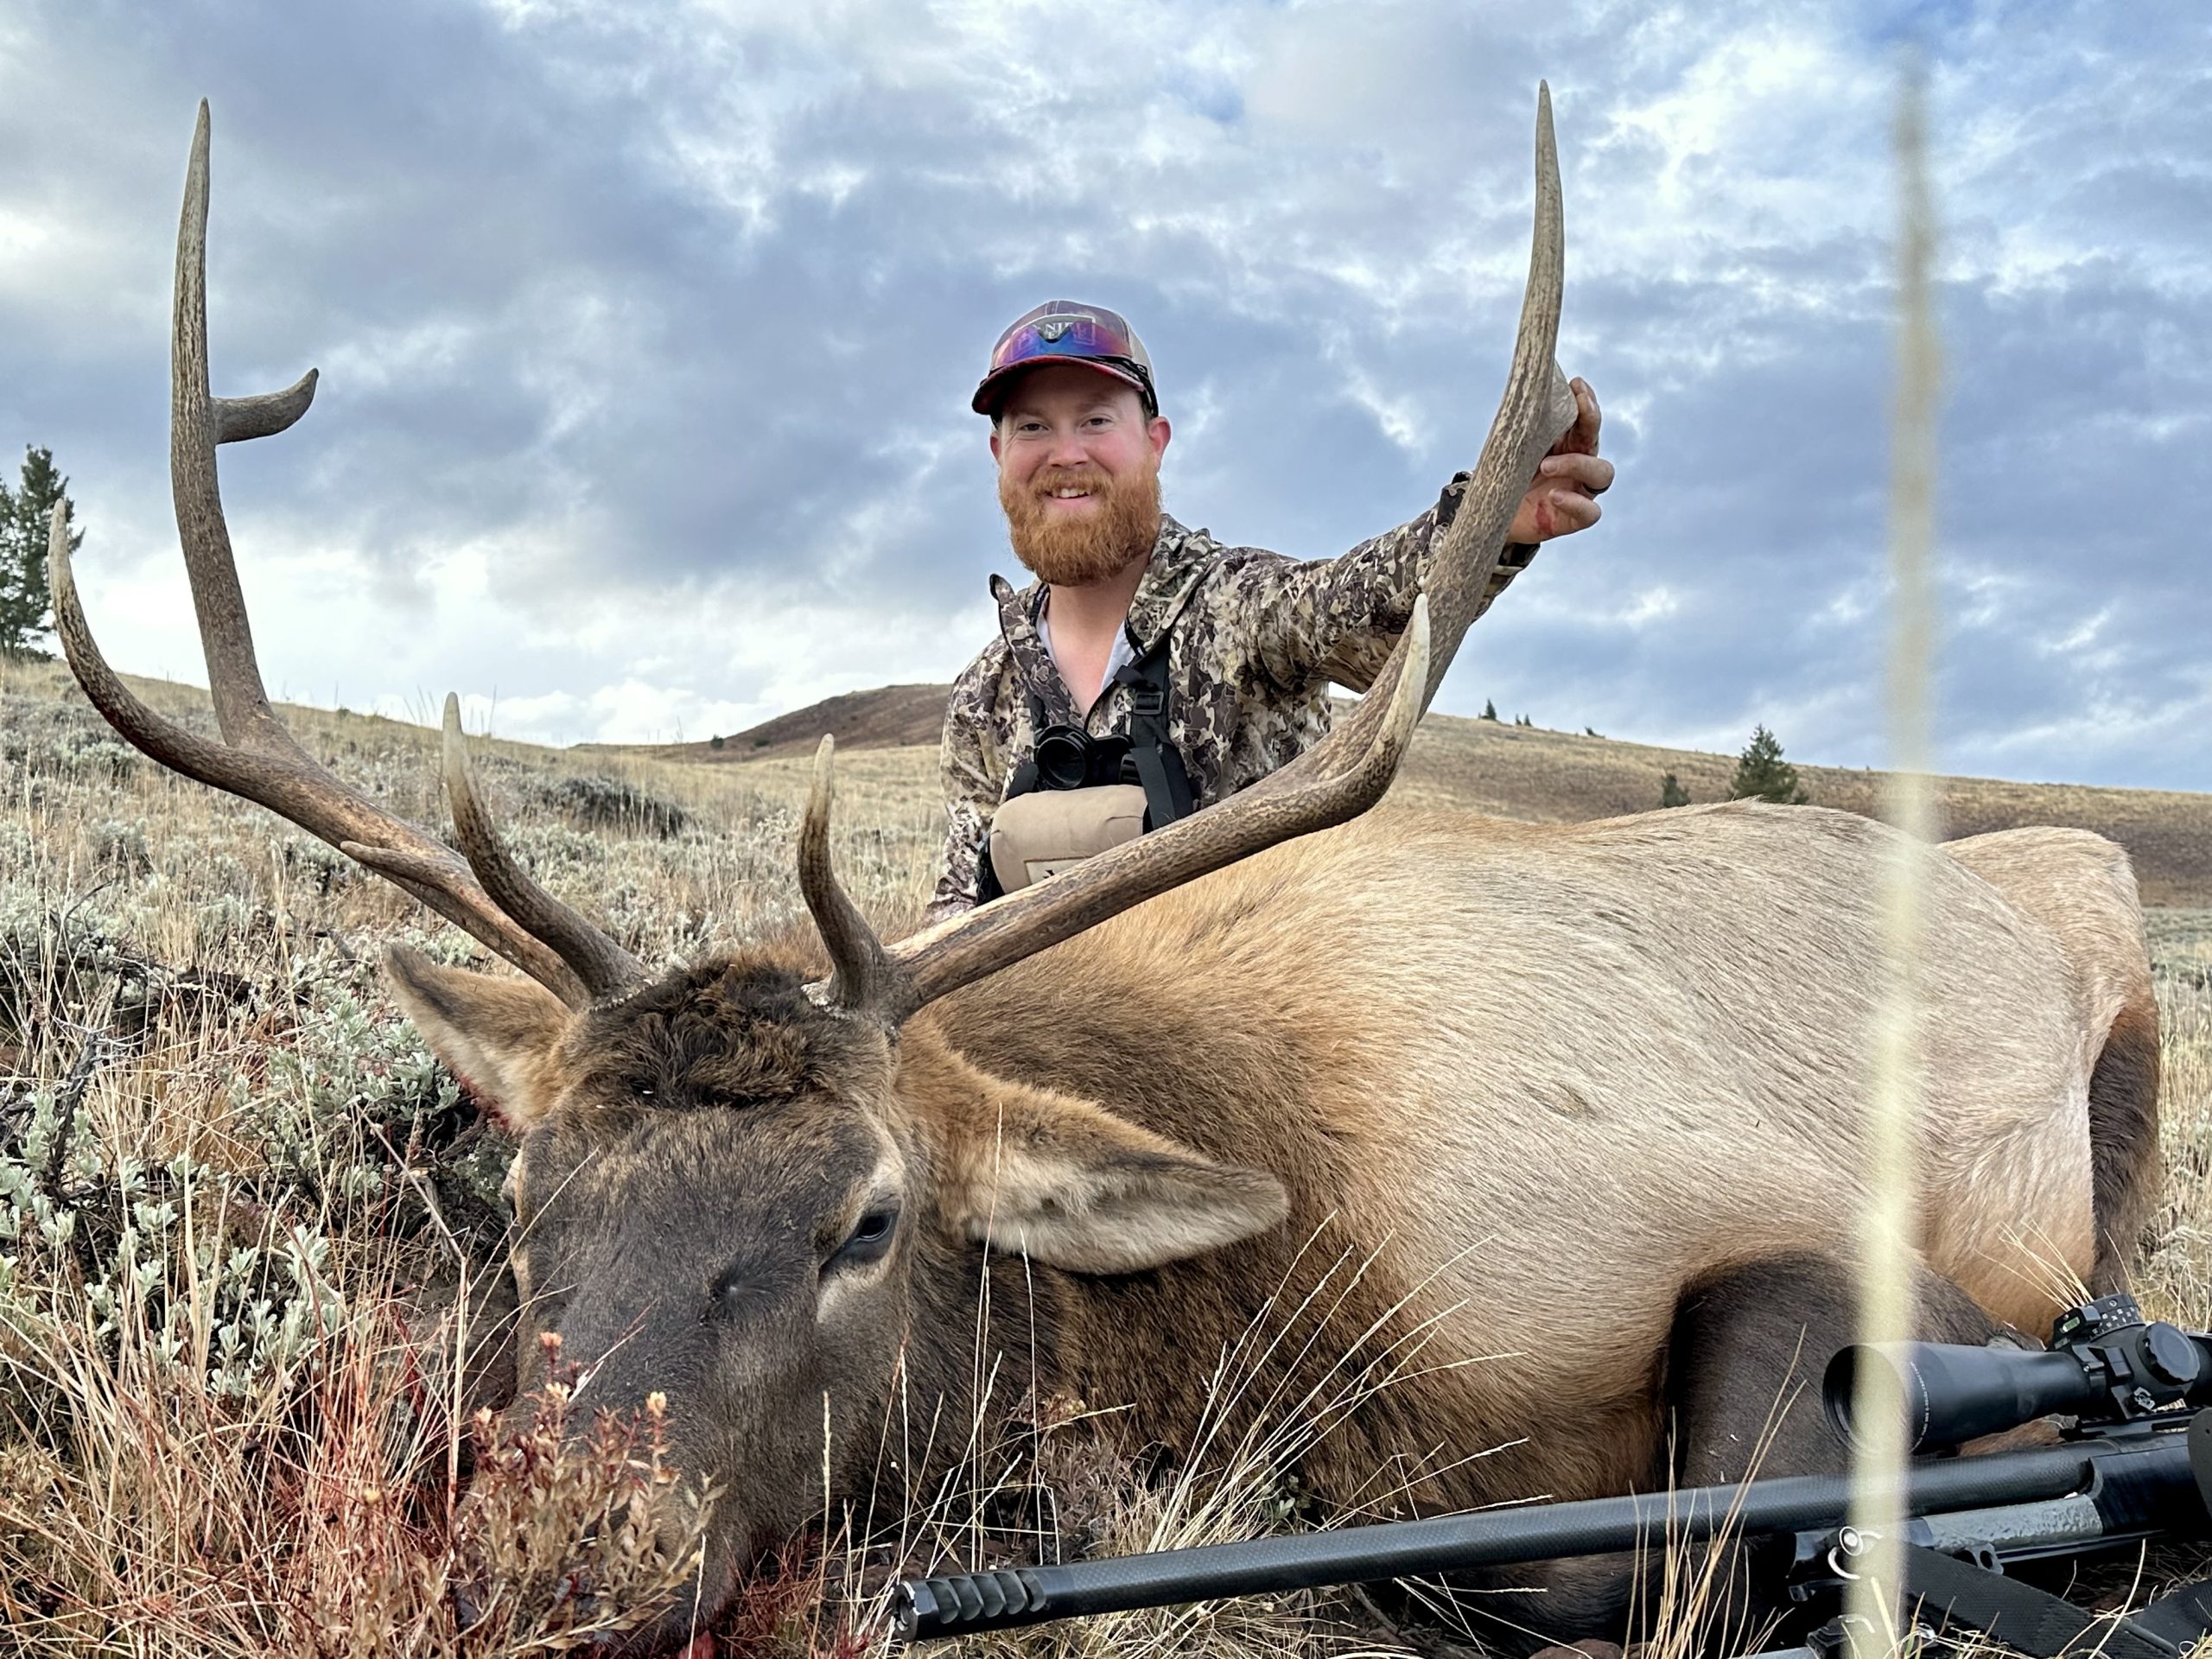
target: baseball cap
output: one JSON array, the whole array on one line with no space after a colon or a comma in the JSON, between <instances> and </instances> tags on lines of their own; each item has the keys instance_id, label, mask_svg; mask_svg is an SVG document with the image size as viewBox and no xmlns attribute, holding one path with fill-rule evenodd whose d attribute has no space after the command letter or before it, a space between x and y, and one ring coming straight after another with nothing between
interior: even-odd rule
<instances>
[{"instance_id":1,"label":"baseball cap","mask_svg":"<svg viewBox=\"0 0 2212 1659\"><path fill-rule=\"evenodd\" d=\"M1128 321L1108 308L1059 299L1037 306L1010 324L998 338L970 405L977 413L994 416L1012 380L1022 372L1042 363L1059 361L1083 364L1136 388L1148 415L1159 413L1149 355Z\"/></svg>"}]
</instances>

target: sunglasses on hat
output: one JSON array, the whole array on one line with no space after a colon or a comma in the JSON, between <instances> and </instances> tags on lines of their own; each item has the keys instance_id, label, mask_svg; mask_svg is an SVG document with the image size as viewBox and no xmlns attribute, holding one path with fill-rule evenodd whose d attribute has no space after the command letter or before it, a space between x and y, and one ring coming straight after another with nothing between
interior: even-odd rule
<instances>
[{"instance_id":1,"label":"sunglasses on hat","mask_svg":"<svg viewBox=\"0 0 2212 1659\"><path fill-rule=\"evenodd\" d=\"M1024 315L1000 335L970 405L976 412L994 416L1012 380L1023 371L1048 361L1082 364L1119 379L1137 390L1147 415L1157 416L1158 407L1148 354L1127 320L1107 308L1064 302L1049 302Z\"/></svg>"}]
</instances>

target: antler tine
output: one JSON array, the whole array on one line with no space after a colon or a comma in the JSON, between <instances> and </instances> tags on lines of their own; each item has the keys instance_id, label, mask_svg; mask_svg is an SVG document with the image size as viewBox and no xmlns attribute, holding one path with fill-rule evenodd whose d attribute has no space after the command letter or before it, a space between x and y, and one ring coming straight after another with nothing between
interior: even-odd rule
<instances>
[{"instance_id":1,"label":"antler tine","mask_svg":"<svg viewBox=\"0 0 2212 1659\"><path fill-rule=\"evenodd\" d=\"M214 398L209 395L205 302L205 255L210 118L204 99L199 110L179 230L172 359L172 480L177 516L223 742L202 738L158 715L125 687L101 654L85 617L70 559L66 515L58 511L49 531L49 564L57 629L73 671L92 702L122 736L157 762L203 784L254 801L388 876L408 893L575 1007L589 1002L591 991L556 951L499 909L457 854L348 789L304 751L270 707L261 680L217 486L215 445L276 433L295 423L311 404L317 377L313 369L286 391L248 398Z\"/></svg>"},{"instance_id":2,"label":"antler tine","mask_svg":"<svg viewBox=\"0 0 2212 1659\"><path fill-rule=\"evenodd\" d=\"M1274 844L1349 820L1370 808L1386 791L1418 723L1430 649L1429 613L1426 599L1417 600L1411 620L1377 681L1358 707L1323 743L1230 800L1095 856L1036 886L1018 891L887 948L884 953L893 973L871 1011L894 1024L926 1002L1077 934L1116 913Z\"/></svg>"},{"instance_id":3,"label":"antler tine","mask_svg":"<svg viewBox=\"0 0 2212 1659\"><path fill-rule=\"evenodd\" d=\"M1563 207L1548 87L1540 81L1535 136L1535 198L1530 264L1512 362L1500 405L1458 511L1431 564L1432 649L1421 706L1425 713L1478 610L1519 503L1542 456L1576 419L1574 397L1554 360L1563 292Z\"/></svg>"},{"instance_id":4,"label":"antler tine","mask_svg":"<svg viewBox=\"0 0 2212 1659\"><path fill-rule=\"evenodd\" d=\"M250 440L281 433L302 416L312 402L319 378L319 369L310 368L291 386L276 392L238 397L211 397L214 417L214 440L217 444Z\"/></svg>"},{"instance_id":5,"label":"antler tine","mask_svg":"<svg viewBox=\"0 0 2212 1659\"><path fill-rule=\"evenodd\" d=\"M834 738L825 734L817 747L813 776L801 828L798 851L798 877L801 892L833 963L833 976L824 990L827 1001L853 1010L896 1010L901 1000L900 976L873 929L865 921L836 878L830 855L829 829L834 788Z\"/></svg>"},{"instance_id":6,"label":"antler tine","mask_svg":"<svg viewBox=\"0 0 2212 1659\"><path fill-rule=\"evenodd\" d=\"M313 369L286 392L218 402L210 393L205 276L209 183L210 110L205 99L199 105L178 230L173 311L171 465L174 505L202 640L218 723L226 741L235 747L307 759L268 703L219 496L215 456L218 442L279 432L299 418L312 400L317 376Z\"/></svg>"},{"instance_id":7,"label":"antler tine","mask_svg":"<svg viewBox=\"0 0 2212 1659\"><path fill-rule=\"evenodd\" d=\"M456 695L448 693L443 712L443 771L456 836L472 869L493 902L531 936L552 947L594 999L617 995L641 982L646 976L639 962L579 912L538 885L512 859L475 788Z\"/></svg>"}]
</instances>

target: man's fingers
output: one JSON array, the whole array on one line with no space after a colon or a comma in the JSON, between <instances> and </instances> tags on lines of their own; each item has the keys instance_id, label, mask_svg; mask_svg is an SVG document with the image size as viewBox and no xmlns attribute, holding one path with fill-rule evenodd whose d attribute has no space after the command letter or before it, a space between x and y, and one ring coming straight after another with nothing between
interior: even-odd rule
<instances>
[{"instance_id":1,"label":"man's fingers","mask_svg":"<svg viewBox=\"0 0 2212 1659\"><path fill-rule=\"evenodd\" d=\"M1549 491L1533 502L1532 519L1535 529L1535 540L1542 541L1587 529L1599 521L1603 511L1594 499L1573 489L1560 488Z\"/></svg>"},{"instance_id":2,"label":"man's fingers","mask_svg":"<svg viewBox=\"0 0 2212 1659\"><path fill-rule=\"evenodd\" d=\"M1585 530L1599 521L1602 511L1593 498L1609 488L1615 476L1613 465L1597 454L1603 416L1592 389L1579 376L1569 382L1576 406L1576 419L1541 465L1510 532L1516 541L1531 528L1537 541Z\"/></svg>"},{"instance_id":3,"label":"man's fingers","mask_svg":"<svg viewBox=\"0 0 2212 1659\"><path fill-rule=\"evenodd\" d=\"M1593 391L1586 381L1576 376L1569 384L1576 402L1577 414L1575 421L1552 451L1555 454L1595 454L1598 451L1602 414Z\"/></svg>"},{"instance_id":4,"label":"man's fingers","mask_svg":"<svg viewBox=\"0 0 2212 1659\"><path fill-rule=\"evenodd\" d=\"M1539 464L1540 477L1558 483L1574 486L1593 495L1602 493L1613 482L1614 468L1611 462L1593 454L1569 454L1548 456Z\"/></svg>"},{"instance_id":5,"label":"man's fingers","mask_svg":"<svg viewBox=\"0 0 2212 1659\"><path fill-rule=\"evenodd\" d=\"M1586 529L1597 523L1602 515L1601 505L1590 497L1567 489L1553 492L1552 501L1554 511L1560 524L1560 534Z\"/></svg>"}]
</instances>

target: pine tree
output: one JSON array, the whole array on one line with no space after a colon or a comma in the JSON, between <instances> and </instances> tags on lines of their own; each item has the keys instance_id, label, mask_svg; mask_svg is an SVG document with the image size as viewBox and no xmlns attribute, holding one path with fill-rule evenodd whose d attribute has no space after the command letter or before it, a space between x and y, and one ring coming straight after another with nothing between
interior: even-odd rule
<instances>
[{"instance_id":1,"label":"pine tree","mask_svg":"<svg viewBox=\"0 0 2212 1659\"><path fill-rule=\"evenodd\" d=\"M1691 804L1691 798L1686 789L1681 786L1675 774L1670 771L1663 774L1660 805L1662 810Z\"/></svg>"},{"instance_id":2,"label":"pine tree","mask_svg":"<svg viewBox=\"0 0 2212 1659\"><path fill-rule=\"evenodd\" d=\"M1782 746L1770 731L1762 724L1756 727L1752 737L1740 755L1729 788L1732 799L1754 798L1782 804L1805 804L1810 797L1800 785L1796 769L1783 760Z\"/></svg>"},{"instance_id":3,"label":"pine tree","mask_svg":"<svg viewBox=\"0 0 2212 1659\"><path fill-rule=\"evenodd\" d=\"M56 472L50 449L27 445L18 490L12 493L0 483L0 653L22 654L48 628L51 604L47 569L50 516L56 503L67 503L67 480ZM68 546L73 554L82 542L82 529L71 529Z\"/></svg>"},{"instance_id":4,"label":"pine tree","mask_svg":"<svg viewBox=\"0 0 2212 1659\"><path fill-rule=\"evenodd\" d=\"M1498 721L1499 717L1493 701L1486 699L1485 705L1480 718L1495 722Z\"/></svg>"}]
</instances>

